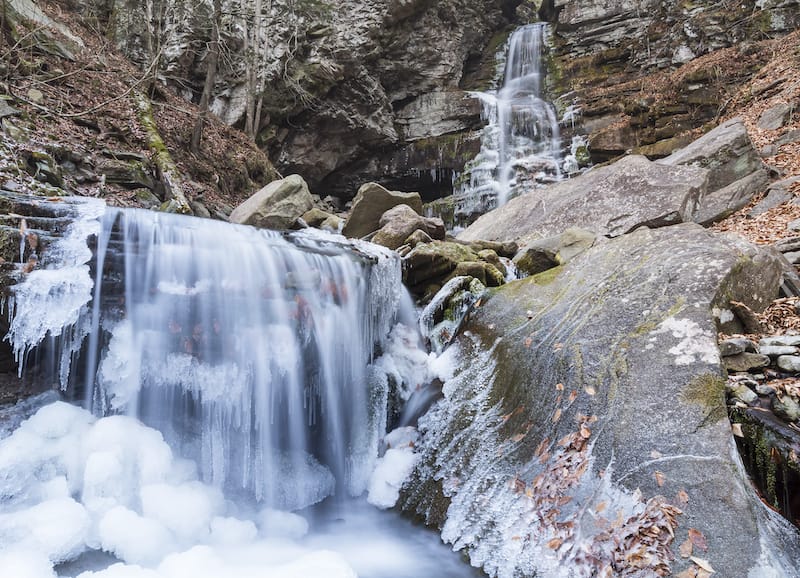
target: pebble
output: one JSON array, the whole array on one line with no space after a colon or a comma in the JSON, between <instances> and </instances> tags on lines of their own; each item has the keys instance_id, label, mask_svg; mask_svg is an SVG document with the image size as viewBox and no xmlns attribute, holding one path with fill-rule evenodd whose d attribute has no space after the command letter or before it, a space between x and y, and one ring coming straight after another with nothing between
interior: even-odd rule
<instances>
[{"instance_id":1,"label":"pebble","mask_svg":"<svg viewBox=\"0 0 800 578\"><path fill-rule=\"evenodd\" d=\"M722 357L723 364L728 371L744 372L756 368L767 367L770 363L770 358L766 355L744 352L732 356Z\"/></svg>"}]
</instances>

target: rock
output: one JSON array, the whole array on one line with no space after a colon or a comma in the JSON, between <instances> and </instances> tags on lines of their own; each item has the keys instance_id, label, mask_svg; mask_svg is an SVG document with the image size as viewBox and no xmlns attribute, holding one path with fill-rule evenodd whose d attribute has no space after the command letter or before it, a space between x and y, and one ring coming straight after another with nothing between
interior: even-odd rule
<instances>
[{"instance_id":1,"label":"rock","mask_svg":"<svg viewBox=\"0 0 800 578\"><path fill-rule=\"evenodd\" d=\"M469 310L485 291L485 286L476 279L466 276L457 276L448 281L436 294L422 312L420 316L420 328L425 338L430 342L432 351L439 354L455 339L459 328Z\"/></svg>"},{"instance_id":2,"label":"rock","mask_svg":"<svg viewBox=\"0 0 800 578\"><path fill-rule=\"evenodd\" d=\"M190 206L194 215L198 217L205 218L211 218L211 214L205 204L197 200L190 201Z\"/></svg>"},{"instance_id":3,"label":"rock","mask_svg":"<svg viewBox=\"0 0 800 578\"><path fill-rule=\"evenodd\" d=\"M706 226L721 220L731 215L746 206L755 195L765 190L769 181L767 171L760 169L722 188L705 195L695 216L694 221Z\"/></svg>"},{"instance_id":4,"label":"rock","mask_svg":"<svg viewBox=\"0 0 800 578\"><path fill-rule=\"evenodd\" d=\"M759 347L783 346L800 347L800 335L782 335L778 336L773 336L762 338L759 342Z\"/></svg>"},{"instance_id":5,"label":"rock","mask_svg":"<svg viewBox=\"0 0 800 578\"><path fill-rule=\"evenodd\" d=\"M762 367L766 367L770 365L770 358L766 355L745 352L723 358L723 365L727 371L738 372L745 372Z\"/></svg>"},{"instance_id":6,"label":"rock","mask_svg":"<svg viewBox=\"0 0 800 578\"><path fill-rule=\"evenodd\" d=\"M390 209L381 216L379 223L381 227L370 241L394 250L403 245L411 234L417 230L422 230L434 239L443 240L445 235L444 225L440 219L422 217L407 205L401 204Z\"/></svg>"},{"instance_id":7,"label":"rock","mask_svg":"<svg viewBox=\"0 0 800 578\"><path fill-rule=\"evenodd\" d=\"M344 223L342 219L336 215L332 215L329 217L319 225L319 229L326 230L336 233L340 232L342 228Z\"/></svg>"},{"instance_id":8,"label":"rock","mask_svg":"<svg viewBox=\"0 0 800 578\"><path fill-rule=\"evenodd\" d=\"M794 107L786 102L777 104L766 110L762 113L757 122L757 127L762 130L777 130L785 125L793 111Z\"/></svg>"},{"instance_id":9,"label":"rock","mask_svg":"<svg viewBox=\"0 0 800 578\"><path fill-rule=\"evenodd\" d=\"M737 117L720 125L686 147L675 152L669 156L656 162L674 166L687 165L704 168L710 171L708 179L708 191L715 191L731 184L762 168L761 159L753 147L742 119Z\"/></svg>"},{"instance_id":10,"label":"rock","mask_svg":"<svg viewBox=\"0 0 800 578\"><path fill-rule=\"evenodd\" d=\"M459 262L451 275L455 277L460 276L472 277L478 280L484 285L490 287L496 287L502 285L505 281L505 277L494 265L481 261L474 262L472 261Z\"/></svg>"},{"instance_id":11,"label":"rock","mask_svg":"<svg viewBox=\"0 0 800 578\"><path fill-rule=\"evenodd\" d=\"M756 347L754 343L748 339L744 338L731 338L720 342L718 345L721 357L730 356L745 352L756 353Z\"/></svg>"},{"instance_id":12,"label":"rock","mask_svg":"<svg viewBox=\"0 0 800 578\"><path fill-rule=\"evenodd\" d=\"M367 183L361 187L354 199L350 215L344 226L343 233L346 237L359 238L366 236L380 229L380 220L384 213L395 206L403 204L407 205L418 214L422 212L422 202L418 193L409 193L390 191L376 183Z\"/></svg>"},{"instance_id":13,"label":"rock","mask_svg":"<svg viewBox=\"0 0 800 578\"><path fill-rule=\"evenodd\" d=\"M565 264L581 253L587 250L594 244L596 237L595 233L577 228L570 228L559 235L530 242L515 255L513 261L518 270L528 275L532 275L557 266Z\"/></svg>"},{"instance_id":14,"label":"rock","mask_svg":"<svg viewBox=\"0 0 800 578\"><path fill-rule=\"evenodd\" d=\"M753 405L758 399L758 395L746 385L740 382L738 383L729 383L726 384L729 395L735 399L749 405Z\"/></svg>"},{"instance_id":15,"label":"rock","mask_svg":"<svg viewBox=\"0 0 800 578\"><path fill-rule=\"evenodd\" d=\"M396 115L401 137L408 141L413 141L442 135L459 131L471 124L479 125L482 107L480 101L469 93L461 91L445 91L423 94L397 111Z\"/></svg>"},{"instance_id":16,"label":"rock","mask_svg":"<svg viewBox=\"0 0 800 578\"><path fill-rule=\"evenodd\" d=\"M788 346L778 346L775 345L771 346L764 346L760 347L759 352L760 354L765 355L772 357L786 356L795 355L800 353L800 348L796 347Z\"/></svg>"},{"instance_id":17,"label":"rock","mask_svg":"<svg viewBox=\"0 0 800 578\"><path fill-rule=\"evenodd\" d=\"M114 184L123 188L130 189L146 188L151 190L155 190L157 185L157 181L152 174L151 168L145 162L113 159L103 159L97 165L95 169L96 173L103 176L107 184Z\"/></svg>"},{"instance_id":18,"label":"rock","mask_svg":"<svg viewBox=\"0 0 800 578\"><path fill-rule=\"evenodd\" d=\"M436 284L440 286L453 274L459 264L466 262L480 263L476 266L485 276L487 263L483 263L475 252L467 246L457 243L445 241L434 241L430 243L416 245L403 259L403 281L415 295L421 295L429 285Z\"/></svg>"},{"instance_id":19,"label":"rock","mask_svg":"<svg viewBox=\"0 0 800 578\"><path fill-rule=\"evenodd\" d=\"M771 401L772 409L776 415L789 422L797 422L800 418L800 404L794 399L787 395L773 397Z\"/></svg>"},{"instance_id":20,"label":"rock","mask_svg":"<svg viewBox=\"0 0 800 578\"><path fill-rule=\"evenodd\" d=\"M513 241L503 242L503 243L491 241L479 240L466 242L456 240L463 244L467 244L471 249L477 252L484 250L491 250L498 254L499 256L507 258L513 258L519 250L519 247L517 243Z\"/></svg>"},{"instance_id":21,"label":"rock","mask_svg":"<svg viewBox=\"0 0 800 578\"><path fill-rule=\"evenodd\" d=\"M406 239L404 243L408 245L412 248L419 244L424 243L429 243L434 240L423 230L417 229L410 235Z\"/></svg>"},{"instance_id":22,"label":"rock","mask_svg":"<svg viewBox=\"0 0 800 578\"><path fill-rule=\"evenodd\" d=\"M230 215L230 222L251 225L256 227L283 230L290 229L298 218L313 207L313 201L305 180L298 175L291 175L283 179L270 183L234 209Z\"/></svg>"},{"instance_id":23,"label":"rock","mask_svg":"<svg viewBox=\"0 0 800 578\"><path fill-rule=\"evenodd\" d=\"M800 373L800 356L792 355L783 355L777 358L777 363L778 367L783 370L792 373Z\"/></svg>"},{"instance_id":24,"label":"rock","mask_svg":"<svg viewBox=\"0 0 800 578\"><path fill-rule=\"evenodd\" d=\"M800 142L800 129L792 129L777 139L775 142L776 147L780 147L784 145L793 143ZM777 149L774 154L777 154Z\"/></svg>"},{"instance_id":25,"label":"rock","mask_svg":"<svg viewBox=\"0 0 800 578\"><path fill-rule=\"evenodd\" d=\"M8 104L5 98L0 98L0 119L12 116L16 116L20 114L20 111Z\"/></svg>"},{"instance_id":26,"label":"rock","mask_svg":"<svg viewBox=\"0 0 800 578\"><path fill-rule=\"evenodd\" d=\"M507 269L505 264L501 260L497 253L493 250L489 249L482 250L478 251L478 257L482 260L494 266L503 276L507 276Z\"/></svg>"},{"instance_id":27,"label":"rock","mask_svg":"<svg viewBox=\"0 0 800 578\"><path fill-rule=\"evenodd\" d=\"M699 168L667 165L649 161L645 157L632 155L612 164L594 169L578 177L557 183L515 198L503 206L482 216L457 236L459 240L470 241L485 239L499 241L522 240L527 242L536 237L556 235L571 227L586 229L600 236L617 237L642 226L654 228L692 221L699 203L707 188L707 171Z\"/></svg>"},{"instance_id":28,"label":"rock","mask_svg":"<svg viewBox=\"0 0 800 578\"><path fill-rule=\"evenodd\" d=\"M404 488L399 507L446 532L448 539L463 545L464 554L496 576L549 576L553 566L536 553L552 551L552 538L559 537L558 568L571 568L583 553L578 543L600 554L612 529L585 515L611 503L621 510L630 543L637 543L651 525L639 517L645 507L656 508L662 497L687 492L674 528L675 540L666 539L659 557L675 576L690 565L677 551L693 527L712 544L725 544L701 554L721 576L758 575L759 559L781 560L785 546L795 553L800 534L785 523L777 533L762 521L760 502L734 455L725 401L724 371L716 347L717 326L713 311L760 282L764 268L745 264L762 251L731 236L715 234L693 223L653 230L643 229L598 244L548 275L546 282L533 277L509 283L485 295L479 308L475 308L446 355L458 362L459 371L443 385L444 397L421 419L418 469ZM775 297L780 276L771 271L772 287L764 287L763 301ZM643 575L657 574L651 565L636 568ZM591 567L611 566L606 554ZM509 528L519 528L523 538L517 540ZM638 505L635 510L622 502L633 499ZM561 534L562 523L574 524ZM770 269L780 270L776 260Z\"/></svg>"},{"instance_id":29,"label":"rock","mask_svg":"<svg viewBox=\"0 0 800 578\"><path fill-rule=\"evenodd\" d=\"M321 209L314 207L302 215L302 218L309 227L320 228L323 223L324 223L334 215Z\"/></svg>"},{"instance_id":30,"label":"rock","mask_svg":"<svg viewBox=\"0 0 800 578\"><path fill-rule=\"evenodd\" d=\"M790 221L787 225L787 230L795 232L800 231L800 219L796 219L792 221Z\"/></svg>"},{"instance_id":31,"label":"rock","mask_svg":"<svg viewBox=\"0 0 800 578\"><path fill-rule=\"evenodd\" d=\"M791 201L794 197L790 191L779 187L770 187L766 196L760 201L756 205L747 215L751 218L756 217L778 206Z\"/></svg>"},{"instance_id":32,"label":"rock","mask_svg":"<svg viewBox=\"0 0 800 578\"><path fill-rule=\"evenodd\" d=\"M35 104L41 104L44 99L44 95L39 89L31 88L27 91L26 95L28 99Z\"/></svg>"}]
</instances>

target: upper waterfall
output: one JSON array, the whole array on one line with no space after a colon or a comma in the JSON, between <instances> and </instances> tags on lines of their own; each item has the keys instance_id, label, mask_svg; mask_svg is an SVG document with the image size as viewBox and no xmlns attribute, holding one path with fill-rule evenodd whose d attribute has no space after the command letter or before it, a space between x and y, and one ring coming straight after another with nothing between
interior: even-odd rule
<instances>
[{"instance_id":1,"label":"upper waterfall","mask_svg":"<svg viewBox=\"0 0 800 578\"><path fill-rule=\"evenodd\" d=\"M481 151L467 168L469 178L455 194L456 204L455 211L457 219L466 220L504 204L518 193L520 186L547 183L561 178L561 140L558 120L554 106L543 98L544 69L542 60L547 24L535 23L518 28L509 39L503 84L497 92L475 93L484 103L483 115L488 122L481 139Z\"/></svg>"}]
</instances>

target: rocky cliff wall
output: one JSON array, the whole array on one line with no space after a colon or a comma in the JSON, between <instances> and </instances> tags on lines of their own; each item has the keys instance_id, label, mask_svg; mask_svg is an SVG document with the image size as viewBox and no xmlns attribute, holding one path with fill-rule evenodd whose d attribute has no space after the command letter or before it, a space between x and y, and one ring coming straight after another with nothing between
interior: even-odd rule
<instances>
[{"instance_id":1,"label":"rocky cliff wall","mask_svg":"<svg viewBox=\"0 0 800 578\"><path fill-rule=\"evenodd\" d=\"M463 91L487 86L495 72L495 52L507 33L521 0L395 0L343 1L315 0L223 1L221 69L216 84L212 109L228 124L243 125L248 101L248 67L257 71L256 85L264 88L257 138L285 173L296 172L304 175L315 192L350 197L363 181L381 175L386 185L407 188L419 188L433 196L450 185L450 178L477 150L477 141L467 133L481 125L479 105ZM157 73L187 98L198 101L205 71L205 51L211 28L211 0L196 5L185 0L152 0L146 3L144 19L140 3L127 0L97 0L89 9L104 24L117 45L146 68L157 58ZM258 24L258 46L253 42ZM260 18L253 11L260 4Z\"/></svg>"},{"instance_id":2,"label":"rocky cliff wall","mask_svg":"<svg viewBox=\"0 0 800 578\"><path fill-rule=\"evenodd\" d=\"M562 111L571 105L580 109L580 116L573 128L587 135L593 160L602 161L635 149L652 157L664 156L692 139L684 134L717 119L725 113L726 104L778 48L767 41L784 35L800 27L800 3L796 0L747 0L740 2L633 0L543 0L538 15L553 24L552 48L550 64L550 90L558 97Z\"/></svg>"}]
</instances>

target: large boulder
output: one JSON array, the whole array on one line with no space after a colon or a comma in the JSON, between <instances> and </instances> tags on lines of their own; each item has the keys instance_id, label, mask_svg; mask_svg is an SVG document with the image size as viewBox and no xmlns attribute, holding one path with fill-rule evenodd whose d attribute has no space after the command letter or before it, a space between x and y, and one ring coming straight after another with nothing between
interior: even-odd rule
<instances>
[{"instance_id":1,"label":"large boulder","mask_svg":"<svg viewBox=\"0 0 800 578\"><path fill-rule=\"evenodd\" d=\"M753 147L742 119L737 117L718 126L687 146L656 162L674 166L687 165L709 169L708 191L714 191L727 186L763 168L763 164L758 154Z\"/></svg>"},{"instance_id":2,"label":"large boulder","mask_svg":"<svg viewBox=\"0 0 800 578\"><path fill-rule=\"evenodd\" d=\"M313 207L313 200L305 180L298 175L291 175L285 178L270 183L234 209L229 218L230 222L234 223L250 225L262 228L285 230L291 228L298 219Z\"/></svg>"},{"instance_id":3,"label":"large boulder","mask_svg":"<svg viewBox=\"0 0 800 578\"><path fill-rule=\"evenodd\" d=\"M441 219L422 217L409 206L404 204L392 208L384 213L379 222L381 229L372 237L372 242L394 250L405 244L407 239L417 230L422 231L432 239L443 240L445 236L445 228Z\"/></svg>"},{"instance_id":4,"label":"large boulder","mask_svg":"<svg viewBox=\"0 0 800 578\"><path fill-rule=\"evenodd\" d=\"M751 201L755 194L764 191L769 183L769 176L765 170L760 169L726 186L707 194L704 198L693 220L703 225L710 225L727 217L746 206Z\"/></svg>"},{"instance_id":5,"label":"large boulder","mask_svg":"<svg viewBox=\"0 0 800 578\"><path fill-rule=\"evenodd\" d=\"M781 266L775 256L736 238L715 234L693 223L655 230L645 229L596 245L564 266L496 289L472 313L457 341L444 353L443 366L458 368L444 378L444 398L420 421L419 463L401 498L401 506L441 529L443 538L492 576L589 576L606 567L615 576L671 576L699 565L680 553L691 549L699 564L710 564L719 576L794 576L800 537L795 529L760 504L739 464L726 411L724 371L716 344L717 322L728 301L748 298L753 308L762 307L777 294Z\"/></svg>"},{"instance_id":6,"label":"large boulder","mask_svg":"<svg viewBox=\"0 0 800 578\"><path fill-rule=\"evenodd\" d=\"M375 232L381 227L380 220L384 213L393 207L403 204L407 205L418 214L422 212L422 202L419 194L414 192L409 193L396 191L390 191L376 183L367 183L360 187L354 199L350 215L343 229L343 233L346 237L355 238L360 238Z\"/></svg>"},{"instance_id":7,"label":"large boulder","mask_svg":"<svg viewBox=\"0 0 800 578\"><path fill-rule=\"evenodd\" d=\"M482 216L457 236L460 240L471 241L481 239L500 241L519 240L527 241L559 234L571 226L589 230L601 236L615 237L627 233L640 226L657 227L692 221L699 203L707 189L707 170L699 168L658 164L642 156L632 155L610 165L594 169L574 179L566 180L512 199L505 205Z\"/></svg>"}]
</instances>

